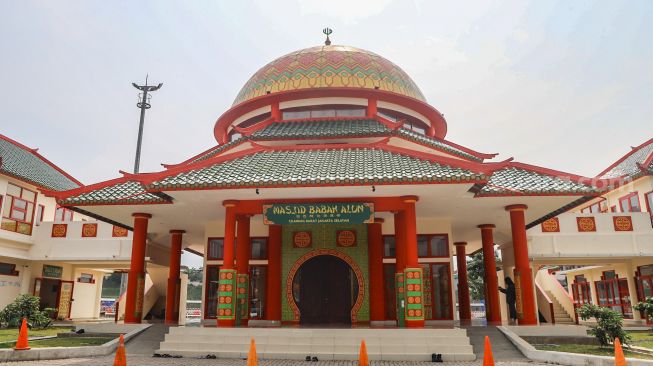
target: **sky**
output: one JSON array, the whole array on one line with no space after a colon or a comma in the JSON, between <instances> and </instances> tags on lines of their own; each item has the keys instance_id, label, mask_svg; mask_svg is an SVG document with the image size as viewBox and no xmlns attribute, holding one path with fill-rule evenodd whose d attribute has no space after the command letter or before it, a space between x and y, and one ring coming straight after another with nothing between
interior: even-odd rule
<instances>
[{"instance_id":1,"label":"sky","mask_svg":"<svg viewBox=\"0 0 653 366\"><path fill-rule=\"evenodd\" d=\"M421 0L241 1L111 1L77 0L58 1L0 0L0 132L33 148L87 185L119 176L118 170L132 171L138 127L137 91L130 83L143 83L147 73L151 83L164 83L153 95L146 119L140 172L161 170L160 163L178 163L216 144L212 131L216 119L229 108L244 82L264 64L295 50L322 44L324 27L333 28L332 43L355 46L381 54L404 69L418 85L430 103L445 115L449 127L446 139L482 152L499 153L498 160L506 158L586 176L594 176L631 149L653 136L653 49L650 38L653 33L653 1L425 1Z\"/></svg>"}]
</instances>

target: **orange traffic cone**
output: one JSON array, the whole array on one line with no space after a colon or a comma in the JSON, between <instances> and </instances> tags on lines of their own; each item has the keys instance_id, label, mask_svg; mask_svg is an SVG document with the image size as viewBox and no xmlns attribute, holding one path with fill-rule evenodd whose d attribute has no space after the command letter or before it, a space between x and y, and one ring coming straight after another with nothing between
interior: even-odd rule
<instances>
[{"instance_id":1,"label":"orange traffic cone","mask_svg":"<svg viewBox=\"0 0 653 366\"><path fill-rule=\"evenodd\" d=\"M256 349L255 340L251 337L250 347L247 360L247 366L258 366L257 356Z\"/></svg>"},{"instance_id":2,"label":"orange traffic cone","mask_svg":"<svg viewBox=\"0 0 653 366\"><path fill-rule=\"evenodd\" d=\"M30 349L28 339L28 333L27 322L26 318L23 318L19 333L19 335L18 339L14 348L14 350L28 350Z\"/></svg>"},{"instance_id":3,"label":"orange traffic cone","mask_svg":"<svg viewBox=\"0 0 653 366\"><path fill-rule=\"evenodd\" d=\"M125 366L127 365L126 360L126 354L124 342L124 337L121 333L119 340L119 344L115 355L113 366Z\"/></svg>"},{"instance_id":4,"label":"orange traffic cone","mask_svg":"<svg viewBox=\"0 0 653 366\"><path fill-rule=\"evenodd\" d=\"M363 341L362 339L359 354L358 366L369 366L369 361L367 352L366 348L366 344L364 340Z\"/></svg>"},{"instance_id":5,"label":"orange traffic cone","mask_svg":"<svg viewBox=\"0 0 653 366\"><path fill-rule=\"evenodd\" d=\"M614 344L615 356L615 360L614 365L617 366L627 366L627 364L622 348L619 338L615 338Z\"/></svg>"},{"instance_id":6,"label":"orange traffic cone","mask_svg":"<svg viewBox=\"0 0 653 366\"><path fill-rule=\"evenodd\" d=\"M483 366L493 366L495 365L491 346L490 341L488 336L485 336L484 347L484 351Z\"/></svg>"}]
</instances>

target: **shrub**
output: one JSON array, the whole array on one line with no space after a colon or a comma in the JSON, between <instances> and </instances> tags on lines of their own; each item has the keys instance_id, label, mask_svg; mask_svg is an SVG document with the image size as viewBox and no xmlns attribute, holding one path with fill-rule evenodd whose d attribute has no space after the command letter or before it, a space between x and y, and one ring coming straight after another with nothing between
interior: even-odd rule
<instances>
[{"instance_id":1,"label":"shrub","mask_svg":"<svg viewBox=\"0 0 653 366\"><path fill-rule=\"evenodd\" d=\"M653 297L647 297L645 301L639 303L633 307L635 310L643 312L646 318L649 319L653 318Z\"/></svg>"},{"instance_id":2,"label":"shrub","mask_svg":"<svg viewBox=\"0 0 653 366\"><path fill-rule=\"evenodd\" d=\"M602 307L591 304L586 304L577 310L578 314L582 320L587 320L590 318L595 318L597 322L597 326L590 326L590 330L589 333L595 336L599 342L601 347L605 347L611 343L618 337L621 343L626 344L630 338L623 328L623 317L621 313L606 307Z\"/></svg>"},{"instance_id":3,"label":"shrub","mask_svg":"<svg viewBox=\"0 0 653 366\"><path fill-rule=\"evenodd\" d=\"M55 309L46 308L42 312L39 308L40 297L24 294L18 296L14 301L6 306L0 313L0 324L9 327L20 327L23 318L27 318L28 326L38 328L47 328L52 324L52 320L50 317L55 311Z\"/></svg>"}]
</instances>

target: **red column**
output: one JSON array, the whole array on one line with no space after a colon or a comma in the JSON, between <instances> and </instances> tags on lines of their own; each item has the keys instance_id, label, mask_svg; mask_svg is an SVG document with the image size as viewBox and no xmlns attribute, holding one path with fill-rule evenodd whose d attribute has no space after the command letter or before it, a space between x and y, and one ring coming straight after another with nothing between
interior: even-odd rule
<instances>
[{"instance_id":1,"label":"red column","mask_svg":"<svg viewBox=\"0 0 653 366\"><path fill-rule=\"evenodd\" d=\"M406 246L405 241L405 215L403 211L398 211L394 213L395 253L396 260L395 273L403 273L406 266L406 256L405 250Z\"/></svg>"},{"instance_id":2,"label":"red column","mask_svg":"<svg viewBox=\"0 0 653 366\"><path fill-rule=\"evenodd\" d=\"M383 251L382 224L384 220L380 218L375 218L374 223L368 224L368 249L369 271L370 305L370 321L381 321L385 320L385 289L383 267Z\"/></svg>"},{"instance_id":3,"label":"red column","mask_svg":"<svg viewBox=\"0 0 653 366\"><path fill-rule=\"evenodd\" d=\"M225 208L225 220L224 239L223 262L222 269L234 269L235 239L236 219L234 209L236 205L237 201L231 200L223 201L223 205Z\"/></svg>"},{"instance_id":4,"label":"red column","mask_svg":"<svg viewBox=\"0 0 653 366\"><path fill-rule=\"evenodd\" d=\"M126 295L124 323L141 323L142 317L142 310L144 294L145 272L145 259L148 221L152 216L146 213L134 213L133 235L131 259Z\"/></svg>"},{"instance_id":5,"label":"red column","mask_svg":"<svg viewBox=\"0 0 653 366\"><path fill-rule=\"evenodd\" d=\"M415 204L418 200L418 196L405 196L401 197L407 207L404 211L405 219L405 229L404 233L405 237L405 255L406 267L413 268L419 268L418 258L417 237L416 223Z\"/></svg>"},{"instance_id":6,"label":"red column","mask_svg":"<svg viewBox=\"0 0 653 366\"><path fill-rule=\"evenodd\" d=\"M223 264L220 270L231 270L235 269L234 262L236 224L235 207L238 201L231 200L222 201L225 208L225 220L224 239ZM217 323L219 327L231 327L235 326L235 319L218 319ZM231 296L235 301L236 293L234 288Z\"/></svg>"},{"instance_id":7,"label":"red column","mask_svg":"<svg viewBox=\"0 0 653 366\"><path fill-rule=\"evenodd\" d=\"M517 296L517 311L519 316L521 306L522 317L519 320L519 325L537 325L538 321L537 310L534 295L534 288L533 277L530 265L528 252L524 212L528 207L522 204L511 205L504 208L510 213L513 247L515 264L514 275L514 279Z\"/></svg>"},{"instance_id":8,"label":"red column","mask_svg":"<svg viewBox=\"0 0 653 366\"><path fill-rule=\"evenodd\" d=\"M401 198L405 205L404 214L404 218L405 228L403 233L405 237L404 241L405 245L405 268L420 268L418 260L417 235L416 224L415 204L418 200L418 196L403 196ZM417 320L406 320L406 326L410 328L423 328L425 324L422 311L421 319ZM422 290L420 297L424 298ZM409 297L407 301L411 301Z\"/></svg>"},{"instance_id":9,"label":"red column","mask_svg":"<svg viewBox=\"0 0 653 366\"><path fill-rule=\"evenodd\" d=\"M492 224L486 224L477 226L481 229L483 255L484 259L485 283L486 296L487 320L489 324L501 324L501 316L498 285L498 279L496 269L493 234L493 230L496 226Z\"/></svg>"},{"instance_id":10,"label":"red column","mask_svg":"<svg viewBox=\"0 0 653 366\"><path fill-rule=\"evenodd\" d=\"M251 250L250 233L250 216L238 216L236 220L237 224L236 251L236 265L238 274L249 274L249 262Z\"/></svg>"},{"instance_id":11,"label":"red column","mask_svg":"<svg viewBox=\"0 0 653 366\"><path fill-rule=\"evenodd\" d=\"M367 113L367 117L375 117L377 114L377 100L372 98L369 98L368 101L367 110L366 115Z\"/></svg>"},{"instance_id":12,"label":"red column","mask_svg":"<svg viewBox=\"0 0 653 366\"><path fill-rule=\"evenodd\" d=\"M237 224L236 251L236 266L238 274L244 274L249 276L249 262L251 250L250 231L250 216L243 215L236 218ZM237 308L242 308L243 306L249 309L249 303L242 304L238 301ZM238 325L247 325L247 319L241 319L241 321ZM248 310L245 314L249 314ZM249 286L247 286L248 290L249 292Z\"/></svg>"},{"instance_id":13,"label":"red column","mask_svg":"<svg viewBox=\"0 0 653 366\"><path fill-rule=\"evenodd\" d=\"M455 242L457 263L458 273L458 292L459 314L461 325L466 325L471 323L471 313L470 296L466 260L466 242Z\"/></svg>"},{"instance_id":14,"label":"red column","mask_svg":"<svg viewBox=\"0 0 653 366\"><path fill-rule=\"evenodd\" d=\"M266 320L281 321L281 257L282 235L282 227L279 225L269 225L268 250L268 267L266 292L266 310L264 310Z\"/></svg>"},{"instance_id":15,"label":"red column","mask_svg":"<svg viewBox=\"0 0 653 366\"><path fill-rule=\"evenodd\" d=\"M182 236L185 231L183 230L170 230L171 242L168 283L167 285L166 298L165 319L166 323L174 323L178 322L179 316L180 286L180 266L182 247Z\"/></svg>"},{"instance_id":16,"label":"red column","mask_svg":"<svg viewBox=\"0 0 653 366\"><path fill-rule=\"evenodd\" d=\"M273 102L271 105L271 119L274 121L280 121L281 119L281 113L280 109L279 102Z\"/></svg>"}]
</instances>

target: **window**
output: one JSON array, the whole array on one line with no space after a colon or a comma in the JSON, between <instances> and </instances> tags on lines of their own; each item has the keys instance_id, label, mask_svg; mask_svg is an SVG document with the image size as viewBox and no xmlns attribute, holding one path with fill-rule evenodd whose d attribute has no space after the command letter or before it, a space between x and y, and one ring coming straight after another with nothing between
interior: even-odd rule
<instances>
[{"instance_id":1,"label":"window","mask_svg":"<svg viewBox=\"0 0 653 366\"><path fill-rule=\"evenodd\" d=\"M55 211L55 216L54 221L57 222L68 222L73 220L73 211L64 207L57 207Z\"/></svg>"},{"instance_id":2,"label":"window","mask_svg":"<svg viewBox=\"0 0 653 366\"><path fill-rule=\"evenodd\" d=\"M395 257L396 253L395 239L394 236L385 236L383 237L384 243L384 257L388 257L393 258Z\"/></svg>"},{"instance_id":3,"label":"window","mask_svg":"<svg viewBox=\"0 0 653 366\"><path fill-rule=\"evenodd\" d=\"M263 319L266 308L265 300L266 296L267 272L267 266L263 265L250 266L250 300L249 315L250 319Z\"/></svg>"},{"instance_id":4,"label":"window","mask_svg":"<svg viewBox=\"0 0 653 366\"><path fill-rule=\"evenodd\" d=\"M593 213L599 213L601 212L600 205L599 203L596 203L590 206L590 212Z\"/></svg>"},{"instance_id":5,"label":"window","mask_svg":"<svg viewBox=\"0 0 653 366\"><path fill-rule=\"evenodd\" d=\"M32 191L9 183L7 187L7 193L3 203L3 215L1 225L2 229L28 235L32 234L32 225L34 217L34 210L37 193Z\"/></svg>"},{"instance_id":6,"label":"window","mask_svg":"<svg viewBox=\"0 0 653 366\"><path fill-rule=\"evenodd\" d=\"M361 107L327 108L323 108L317 109L308 109L284 110L282 113L282 119L285 120L301 119L316 118L351 117L366 117L366 109Z\"/></svg>"},{"instance_id":7,"label":"window","mask_svg":"<svg viewBox=\"0 0 653 366\"><path fill-rule=\"evenodd\" d=\"M417 243L418 257L422 258L437 257L449 257L448 238L447 234L421 234L417 236ZM396 248L395 237L392 235L387 235L383 237L384 241L384 257L389 258L394 258L396 255Z\"/></svg>"},{"instance_id":8,"label":"window","mask_svg":"<svg viewBox=\"0 0 653 366\"><path fill-rule=\"evenodd\" d=\"M251 238L251 252L250 259L268 259L267 247L268 249L268 238L262 237L264 238Z\"/></svg>"},{"instance_id":9,"label":"window","mask_svg":"<svg viewBox=\"0 0 653 366\"><path fill-rule=\"evenodd\" d=\"M653 191L652 191L645 194L645 201L647 206L647 210L649 213L651 218L651 222L653 226Z\"/></svg>"},{"instance_id":10,"label":"window","mask_svg":"<svg viewBox=\"0 0 653 366\"><path fill-rule=\"evenodd\" d=\"M79 279L78 277L77 282L83 283L94 284L95 282L95 281L92 274L85 273L81 273Z\"/></svg>"},{"instance_id":11,"label":"window","mask_svg":"<svg viewBox=\"0 0 653 366\"><path fill-rule=\"evenodd\" d=\"M207 260L222 260L224 253L224 238L209 238L208 241Z\"/></svg>"},{"instance_id":12,"label":"window","mask_svg":"<svg viewBox=\"0 0 653 366\"><path fill-rule=\"evenodd\" d=\"M217 318L218 294L219 271L220 267L215 265L206 265L205 300L205 305L204 318Z\"/></svg>"},{"instance_id":13,"label":"window","mask_svg":"<svg viewBox=\"0 0 653 366\"><path fill-rule=\"evenodd\" d=\"M11 276L18 276L19 272L15 270L15 264L4 263L0 263L0 275Z\"/></svg>"},{"instance_id":14,"label":"window","mask_svg":"<svg viewBox=\"0 0 653 366\"><path fill-rule=\"evenodd\" d=\"M37 226L41 224L43 220L44 210L45 209L44 205L39 204L37 210L37 216L35 224Z\"/></svg>"},{"instance_id":15,"label":"window","mask_svg":"<svg viewBox=\"0 0 653 366\"><path fill-rule=\"evenodd\" d=\"M620 204L622 212L641 212L641 208L639 200L638 193L637 192L633 192L619 199Z\"/></svg>"}]
</instances>

